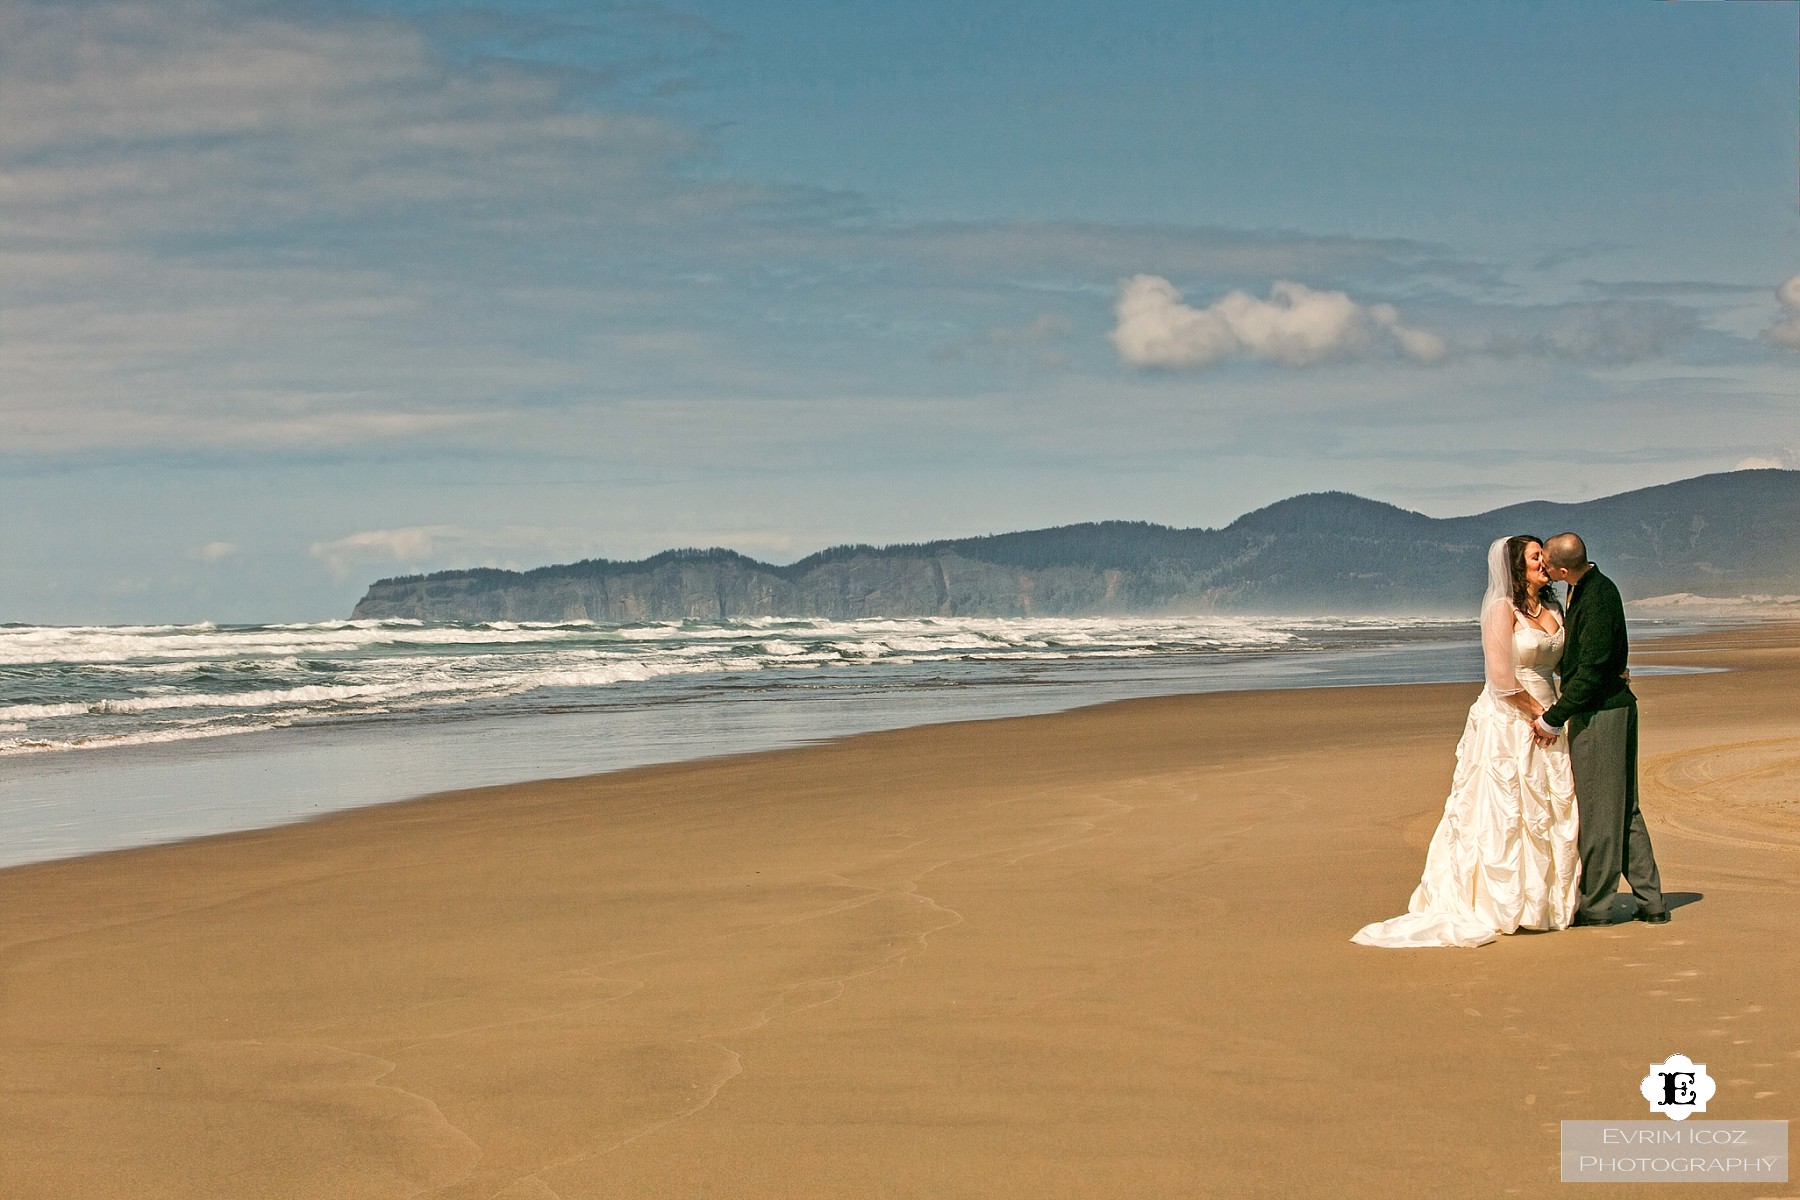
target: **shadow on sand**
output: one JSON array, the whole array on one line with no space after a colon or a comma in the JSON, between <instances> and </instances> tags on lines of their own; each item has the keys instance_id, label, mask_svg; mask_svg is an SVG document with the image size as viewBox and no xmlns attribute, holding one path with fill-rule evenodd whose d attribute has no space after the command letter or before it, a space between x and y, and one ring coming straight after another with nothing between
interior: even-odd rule
<instances>
[{"instance_id":1,"label":"shadow on sand","mask_svg":"<svg viewBox=\"0 0 1800 1200\"><path fill-rule=\"evenodd\" d=\"M1632 921L1637 913L1636 903L1630 892L1621 892L1614 895L1610 917L1613 924ZM1705 894L1696 892L1664 892L1665 908L1672 913L1676 909L1702 901Z\"/></svg>"}]
</instances>

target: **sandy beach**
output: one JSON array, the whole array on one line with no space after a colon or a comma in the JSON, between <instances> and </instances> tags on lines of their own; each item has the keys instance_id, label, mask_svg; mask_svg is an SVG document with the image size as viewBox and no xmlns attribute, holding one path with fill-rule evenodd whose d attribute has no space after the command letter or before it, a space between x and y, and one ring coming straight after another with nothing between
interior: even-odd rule
<instances>
[{"instance_id":1,"label":"sandy beach","mask_svg":"<svg viewBox=\"0 0 1800 1200\"><path fill-rule=\"evenodd\" d=\"M427 798L283 828L0 871L0 1196L20 1198L1021 1197L1539 1196L1559 1193L1558 1121L1648 1117L1637 1087L1649 1064L1679 1051L1707 1064L1720 1085L1708 1118L1789 1119L1800 1092L1789 947L1800 914L1800 630L1786 625L1658 643L1635 660L1729 670L1642 678L1644 801L1675 920L1513 937L1474 951L1374 951L1347 942L1362 923L1402 912L1439 813L1471 684L1249 693L1120 702L1065 714L909 729L815 747ZM1795 1186L1718 1185L1731 1195L1800 1195Z\"/></svg>"}]
</instances>

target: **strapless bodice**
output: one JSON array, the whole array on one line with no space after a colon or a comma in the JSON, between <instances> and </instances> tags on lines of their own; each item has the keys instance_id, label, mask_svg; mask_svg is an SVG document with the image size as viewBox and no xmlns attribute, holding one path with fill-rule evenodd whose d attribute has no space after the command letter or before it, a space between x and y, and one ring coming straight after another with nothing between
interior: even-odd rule
<instances>
[{"instance_id":1,"label":"strapless bodice","mask_svg":"<svg viewBox=\"0 0 1800 1200\"><path fill-rule=\"evenodd\" d=\"M1557 695L1554 676L1565 644L1565 633L1560 625L1553 633L1546 633L1521 620L1517 623L1513 637L1513 657L1519 683L1533 698L1547 708L1554 703Z\"/></svg>"}]
</instances>

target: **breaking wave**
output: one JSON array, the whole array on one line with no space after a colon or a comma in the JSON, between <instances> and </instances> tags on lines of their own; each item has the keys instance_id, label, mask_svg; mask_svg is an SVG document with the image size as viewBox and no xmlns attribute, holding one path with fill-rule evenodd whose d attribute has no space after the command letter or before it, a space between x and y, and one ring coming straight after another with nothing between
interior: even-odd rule
<instances>
[{"instance_id":1,"label":"breaking wave","mask_svg":"<svg viewBox=\"0 0 1800 1200\"><path fill-rule=\"evenodd\" d=\"M1445 624L1433 621L1172 616L1071 618L901 618L848 621L766 618L719 622L438 624L392 620L269 625L0 626L0 755L234 735L295 725L638 704L667 698L669 686L697 690L773 686L801 672L859 687L908 687L935 678L931 668L956 666L963 682L1015 678L1034 664L1160 656L1175 658L1296 652L1326 647L1346 635Z\"/></svg>"}]
</instances>

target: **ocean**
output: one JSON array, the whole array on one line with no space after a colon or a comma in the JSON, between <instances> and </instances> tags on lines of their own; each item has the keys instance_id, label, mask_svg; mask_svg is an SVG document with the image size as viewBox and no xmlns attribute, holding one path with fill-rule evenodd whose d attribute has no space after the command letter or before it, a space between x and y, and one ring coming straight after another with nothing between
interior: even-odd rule
<instances>
[{"instance_id":1,"label":"ocean","mask_svg":"<svg viewBox=\"0 0 1800 1200\"><path fill-rule=\"evenodd\" d=\"M1184 616L1104 618L907 618L840 621L776 619L619 625L342 621L299 624L77 627L0 625L0 866L290 822L330 811L440 791L774 748L884 728L1051 711L1128 697L1241 689L1480 679L1479 647L1472 621Z\"/></svg>"}]
</instances>

